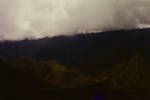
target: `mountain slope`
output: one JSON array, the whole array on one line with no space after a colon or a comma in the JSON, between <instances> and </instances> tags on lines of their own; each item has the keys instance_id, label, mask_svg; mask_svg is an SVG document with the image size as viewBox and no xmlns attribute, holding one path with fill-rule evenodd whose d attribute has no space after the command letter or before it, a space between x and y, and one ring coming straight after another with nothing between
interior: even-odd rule
<instances>
[{"instance_id":1,"label":"mountain slope","mask_svg":"<svg viewBox=\"0 0 150 100\"><path fill-rule=\"evenodd\" d=\"M36 40L29 40L17 41L15 42L11 41L1 42L0 45L0 56L3 57L13 58L24 57L32 57L37 59L44 60L52 59L64 64L81 67L82 66L91 67L91 66L96 68L101 66L105 67L110 66L123 60L124 59L126 59L131 56L138 52L142 54L147 59L149 59L150 51L149 53L150 47L149 48L150 40L150 29L136 29L134 30L127 30L113 31L107 32L82 34L71 36L60 36L51 38L47 38Z\"/></svg>"}]
</instances>

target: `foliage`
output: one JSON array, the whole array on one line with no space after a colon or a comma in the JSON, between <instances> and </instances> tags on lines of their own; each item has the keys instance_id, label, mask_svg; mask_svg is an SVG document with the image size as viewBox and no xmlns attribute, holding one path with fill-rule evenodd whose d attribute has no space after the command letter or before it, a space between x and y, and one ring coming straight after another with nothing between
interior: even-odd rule
<instances>
[{"instance_id":1,"label":"foliage","mask_svg":"<svg viewBox=\"0 0 150 100\"><path fill-rule=\"evenodd\" d=\"M119 63L115 65L104 69L98 70L97 71L98 75L96 76L91 76L90 72L89 74L86 73L81 71L80 68L69 67L58 63L58 62L54 60L42 61L31 58L27 58L27 57L12 59L0 58L0 69L1 67L0 73L1 85L0 83L1 90L5 93L4 91L8 91L12 93L13 93L13 89L19 92L20 90L24 92L31 89L35 92L37 92L36 90L40 91L44 89L53 89L59 91L61 91L56 89L68 89L80 87L95 87L106 88L110 90L135 91L150 91L150 85L149 87L150 82L149 77L149 64L144 61L142 55L137 54L137 55L130 57L122 62Z\"/></svg>"}]
</instances>

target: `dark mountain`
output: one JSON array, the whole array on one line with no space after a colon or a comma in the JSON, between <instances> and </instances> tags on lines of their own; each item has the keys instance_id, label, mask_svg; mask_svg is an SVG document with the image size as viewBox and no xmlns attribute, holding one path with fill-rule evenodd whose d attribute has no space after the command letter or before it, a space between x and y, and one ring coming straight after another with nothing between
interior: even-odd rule
<instances>
[{"instance_id":1,"label":"dark mountain","mask_svg":"<svg viewBox=\"0 0 150 100\"><path fill-rule=\"evenodd\" d=\"M0 80L1 78L0 86L1 90L0 97L3 100L8 100L12 99L19 100L34 100L32 99L41 100L47 100L51 99L56 100L82 100L97 100L101 99L106 100L126 100L132 98L135 100L149 100L150 96L150 81L149 77L150 65L149 63L150 59L150 29L137 29L133 30L125 30L95 33L82 34L71 36L60 36L51 38L47 38L36 40L9 41L1 42L0 45Z\"/></svg>"},{"instance_id":2,"label":"dark mountain","mask_svg":"<svg viewBox=\"0 0 150 100\"><path fill-rule=\"evenodd\" d=\"M133 55L138 52L142 53L142 54L146 53L144 56L148 58L150 54L149 52L150 48L149 46L150 42L150 29L137 29L133 30L129 30L111 31L107 32L95 33L82 34L71 36L60 36L51 38L47 38L36 40L26 40L13 42L13 41L0 42L0 56L3 57L13 58L24 57L24 56L28 57L32 57L37 59L44 60L53 59L61 63L74 66L89 66L89 68L92 64L92 67L103 66L108 66L120 61L128 57Z\"/></svg>"}]
</instances>

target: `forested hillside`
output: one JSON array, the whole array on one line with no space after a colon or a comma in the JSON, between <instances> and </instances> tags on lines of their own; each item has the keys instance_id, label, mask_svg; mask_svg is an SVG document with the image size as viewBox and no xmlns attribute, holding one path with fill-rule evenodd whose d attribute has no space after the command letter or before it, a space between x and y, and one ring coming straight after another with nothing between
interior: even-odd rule
<instances>
[{"instance_id":1,"label":"forested hillside","mask_svg":"<svg viewBox=\"0 0 150 100\"><path fill-rule=\"evenodd\" d=\"M141 100L142 98L146 98L145 100L150 97L150 72L149 74L150 68L149 58L150 52L149 29L143 29L139 30L127 30L99 33L75 35L76 36L62 36L58 37L48 38L37 40L26 40L13 42L13 41L0 42L0 77L1 81L0 84L1 92L0 97L5 100L11 99L22 100L28 100L32 99L41 100L60 100L80 100L82 97L82 100L92 100L92 98L103 98L105 100L125 100L131 98L135 100Z\"/></svg>"}]
</instances>

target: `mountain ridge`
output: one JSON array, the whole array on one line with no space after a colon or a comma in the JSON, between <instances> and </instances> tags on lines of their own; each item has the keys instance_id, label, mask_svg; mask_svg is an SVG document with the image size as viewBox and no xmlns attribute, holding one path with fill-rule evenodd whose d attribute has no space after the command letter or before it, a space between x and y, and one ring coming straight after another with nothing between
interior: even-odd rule
<instances>
[{"instance_id":1,"label":"mountain ridge","mask_svg":"<svg viewBox=\"0 0 150 100\"><path fill-rule=\"evenodd\" d=\"M9 41L1 42L0 45L0 57L11 58L28 57L35 58L41 60L47 60L52 59L57 61L63 64L65 64L73 66L91 66L91 65L96 67L101 66L108 66L116 63L121 61L123 59L133 55L138 52L139 53L140 53L148 59L149 59L150 52L149 54L150 46L149 48L150 40L150 28L144 28L146 29L142 29L124 30L112 31L96 33L80 34L72 36L59 36L51 38L45 38L37 40L28 40L28 39L20 41Z\"/></svg>"}]
</instances>

